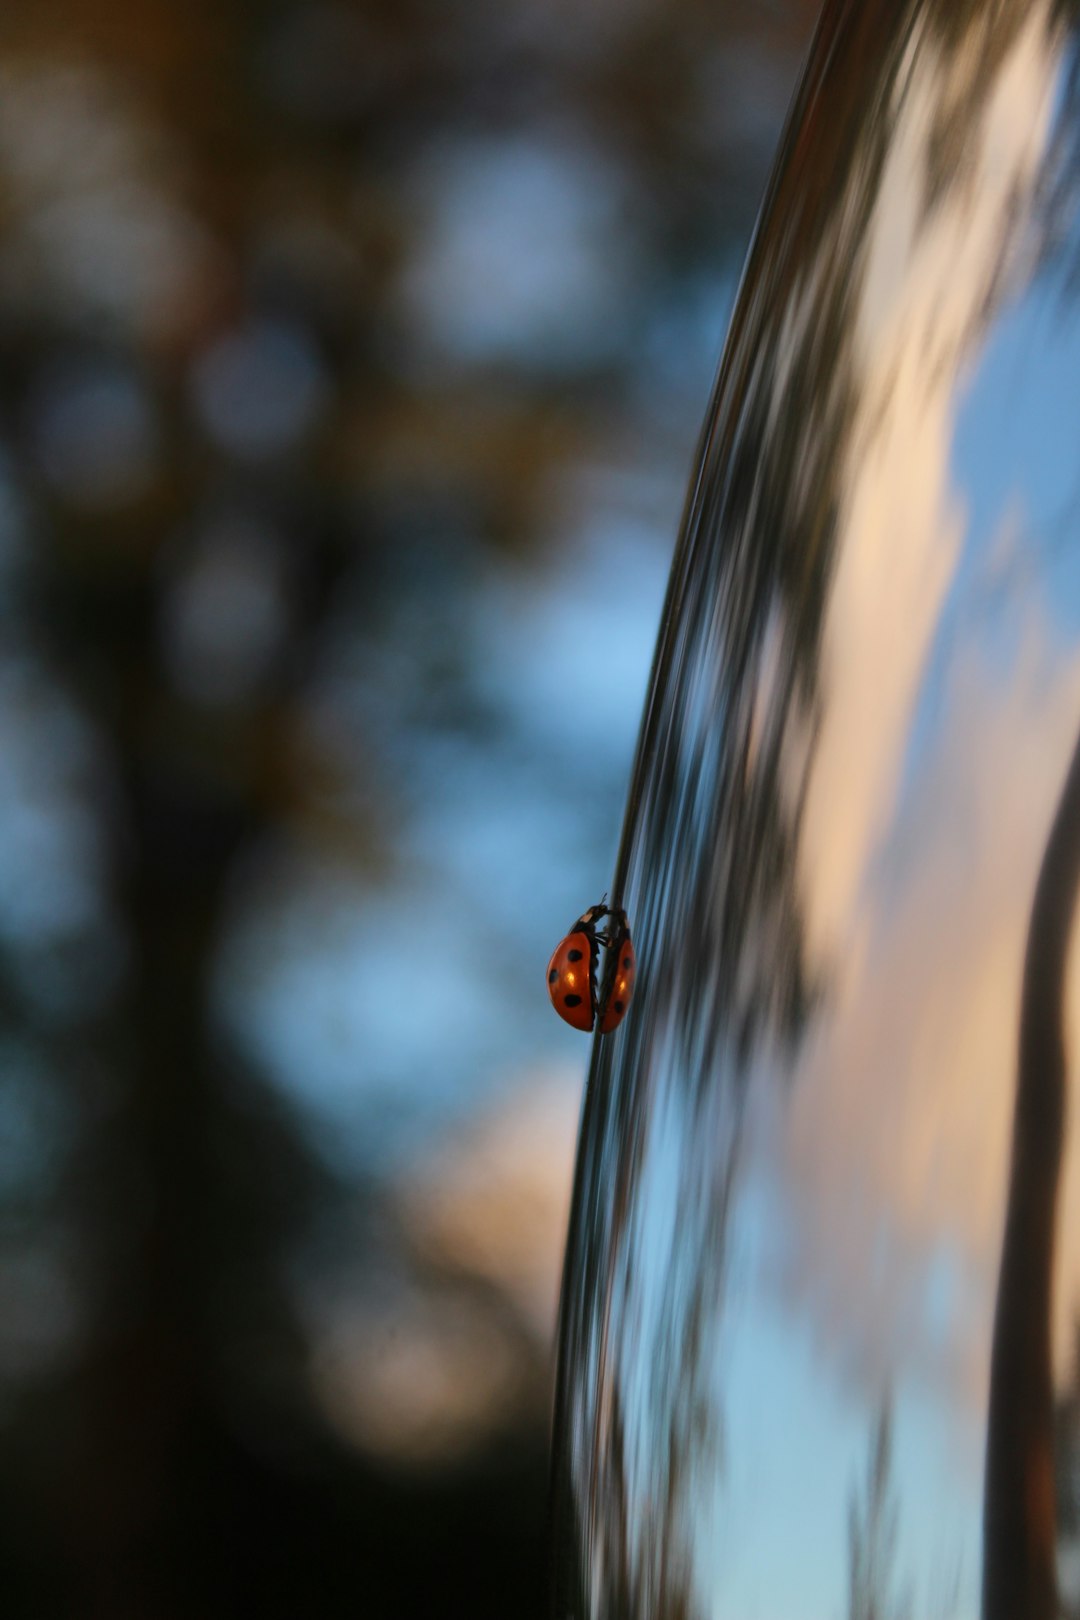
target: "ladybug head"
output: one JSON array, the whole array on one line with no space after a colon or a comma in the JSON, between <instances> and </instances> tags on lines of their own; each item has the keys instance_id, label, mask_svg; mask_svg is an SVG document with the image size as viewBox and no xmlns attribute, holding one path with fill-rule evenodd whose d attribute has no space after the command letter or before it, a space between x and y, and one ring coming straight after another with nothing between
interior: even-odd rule
<instances>
[{"instance_id":1,"label":"ladybug head","mask_svg":"<svg viewBox=\"0 0 1080 1620\"><path fill-rule=\"evenodd\" d=\"M609 914L606 905L602 902L587 909L573 927L587 931L592 931L600 920Z\"/></svg>"}]
</instances>

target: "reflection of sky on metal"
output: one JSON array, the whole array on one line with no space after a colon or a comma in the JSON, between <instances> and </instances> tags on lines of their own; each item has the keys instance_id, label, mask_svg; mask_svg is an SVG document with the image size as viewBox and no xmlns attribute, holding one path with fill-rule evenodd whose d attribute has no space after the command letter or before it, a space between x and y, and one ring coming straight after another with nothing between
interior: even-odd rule
<instances>
[{"instance_id":1,"label":"reflection of sky on metal","mask_svg":"<svg viewBox=\"0 0 1080 1620\"><path fill-rule=\"evenodd\" d=\"M1016 196L1029 193L1047 138L1053 56L1038 7L996 79L979 128L964 147L970 171L926 218L924 195L937 116L966 65L932 61L932 47L921 43L918 71L895 92L901 100L864 247L866 263L855 312L855 381L859 414L850 437L822 663L824 710L809 779L799 859L810 958L850 949L859 920L858 891L890 817L918 688L963 537L966 518L950 469L957 373L966 365L982 310L997 293L1002 257L1015 252L1012 219Z\"/></svg>"},{"instance_id":2,"label":"reflection of sky on metal","mask_svg":"<svg viewBox=\"0 0 1080 1620\"><path fill-rule=\"evenodd\" d=\"M848 1584L848 1526L852 1492L866 1473L867 1423L837 1385L822 1384L820 1349L788 1312L764 1307L727 1339L722 1349L741 1399L732 1402L730 1416L733 1469L726 1499L725 1530L714 1550L716 1583L736 1614L842 1613L831 1605ZM956 1616L978 1613L979 1533L971 1512L969 1467L961 1466L941 1427L938 1408L909 1392L893 1405L893 1423L898 1442L894 1466L899 1514L897 1569L903 1581L916 1572L914 1612ZM777 1531L783 1535L783 1556L777 1556Z\"/></svg>"},{"instance_id":3,"label":"reflection of sky on metal","mask_svg":"<svg viewBox=\"0 0 1080 1620\"><path fill-rule=\"evenodd\" d=\"M974 1615L978 1607L987 1386L1014 1097L1020 977L1034 887L1080 713L1073 439L1080 344L1052 276L1039 264L1041 191L1062 75L1060 28L1043 4L948 39L924 15L877 63L882 79L844 114L866 125L843 191L803 218L774 217L747 285L720 416L688 534L681 603L657 695L657 761L647 757L627 866L630 893L672 952L620 1050L593 1062L596 1107L581 1188L581 1246L568 1293L566 1448L585 1580L599 1604L628 1589L659 1611L693 1591L710 1613L838 1615L847 1599L852 1491L865 1474L877 1414L889 1406L896 1440L891 1479L900 1522L896 1580L912 1586L914 1611ZM789 855L753 818L752 789L768 768L770 727L780 746L781 833L791 831L801 949L813 989L792 1045L764 1021L744 1055L709 997L737 993L753 948L776 977L767 878ZM1070 1118L1057 1248L1053 1354L1057 1389L1071 1381L1080 1265L1080 1121ZM747 769L749 811L714 767L693 700L717 665L711 711L734 736L720 770ZM768 528L796 524L818 510L823 559L787 556ZM761 471L787 454L790 491L771 504ZM702 586L717 585L719 631L693 616ZM792 144L826 142L818 104ZM843 336L830 354L813 345L838 310ZM670 827L687 827L687 849L670 851ZM731 566L693 568L713 547ZM1080 1006L1080 970L1073 965L1069 1006ZM718 1171L731 1143L734 1188ZM687 1421L687 1386L701 1403Z\"/></svg>"},{"instance_id":4,"label":"reflection of sky on metal","mask_svg":"<svg viewBox=\"0 0 1080 1620\"><path fill-rule=\"evenodd\" d=\"M806 1212L826 1222L818 1240L796 1219L806 1291L842 1339L857 1320L880 1331L880 1347L854 1354L864 1371L880 1377L901 1346L915 1303L886 1271L893 1294L887 1317L864 1310L880 1219L918 1224L931 1239L978 1207L981 1284L988 1305L1012 1086L1013 1028L1027 908L1073 725L1078 674L1048 643L1044 602L1012 596L1012 619L1029 627L1006 669L989 668L979 619L962 621L936 692L937 742L896 813L904 755L959 556L987 541L968 527L964 481L953 463L956 376L972 367L971 336L1013 242L1015 196L1029 193L1046 139L1054 56L1037 10L1003 66L970 153L970 184L940 203L928 227L917 229L917 208L940 85L929 68L897 125L869 234L867 277L858 303L868 358L846 489L823 655L823 712L812 764L801 853L809 948L834 954L834 980L823 1038L809 1054L790 1109L788 1176L814 1179ZM850 1140L830 1151L814 1120L853 1120L861 1151L853 1156ZM992 1184L973 1207L962 1169L970 1157ZM974 1094L992 1140L975 1152L969 1098ZM1037 469L1018 461L1022 489L1038 488ZM979 452L991 464L1005 449L984 435ZM1067 412L1064 398L1042 399L1037 413ZM955 1096L959 1115L951 1131L941 1113ZM1023 762L994 790L1003 762ZM956 843L961 827L969 859L958 865ZM941 1007L941 1029L920 1014ZM979 374L975 387L984 395L995 379ZM904 1129L921 1135L905 1151ZM927 1192L937 1184L947 1212ZM956 1240L970 1258L972 1236ZM966 1371L971 1358L951 1345ZM946 892L952 903L934 924ZM861 1262L852 1242L868 1244ZM821 1266L835 1283L822 1288ZM842 1309L848 1293L860 1308Z\"/></svg>"},{"instance_id":5,"label":"reflection of sky on metal","mask_svg":"<svg viewBox=\"0 0 1080 1620\"><path fill-rule=\"evenodd\" d=\"M960 566L978 569L980 577L972 583L970 611L998 615L997 636L1008 636L1012 594L1038 594L1051 618L1051 630L1067 639L1076 635L1080 613L1080 558L1073 543L1080 510L1080 472L1076 466L1072 413L1065 407L1080 366L1080 320L1071 306L1053 307L1052 291L1046 302L1024 303L1004 313L991 335L978 367L979 386L973 387L958 411L954 462L969 503L969 542Z\"/></svg>"},{"instance_id":6,"label":"reflection of sky on metal","mask_svg":"<svg viewBox=\"0 0 1080 1620\"><path fill-rule=\"evenodd\" d=\"M1004 62L969 152L970 174L925 222L918 209L934 108L941 93L927 47L893 136L867 243L867 272L858 301L866 354L825 633L822 716L815 740L800 852L808 949L826 953L832 975L819 1030L808 1038L791 1093L758 1130L777 1158L769 1226L776 1251L765 1264L786 1307L753 1306L727 1333L743 1345L725 1379L725 1406L764 1479L796 1476L816 1524L799 1567L802 1610L824 1613L844 1586L848 1497L868 1447L860 1403L893 1392L902 1569L927 1605L952 1564L961 1574L955 1613L977 1612L982 1424L1013 1090L1018 989L1031 894L1080 707L1080 666L1070 645L1050 630L1054 606L1035 512L1025 528L1026 591L1013 579L1004 594L1013 634L1007 650L988 637L987 618L971 611L971 583L997 536L974 524L969 485L995 514L1032 492L1052 511L1076 458L1059 455L1050 482L1027 450L1069 415L1080 351L1060 366L1060 393L1026 350L1027 395L1020 399L999 354L971 354L972 335L1022 223L1013 212L1043 160L1056 56L1038 7ZM748 1510L743 1593L779 1613L792 1601L789 1561L770 1558ZM747 1420L771 1345L787 1414L784 1428ZM980 401L977 446L960 436L956 376L974 370L968 397ZM1062 1293L1055 1337L1063 1376L1071 1371L1073 1296ZM822 1422L823 1367L837 1404ZM1072 1154L1071 1175L1080 1200L1080 1154ZM741 1456L732 1433L733 1490ZM961 603L949 624L950 590ZM1023 440L1012 425L1027 412ZM966 469L960 447L980 461ZM908 739L923 732L915 759Z\"/></svg>"}]
</instances>

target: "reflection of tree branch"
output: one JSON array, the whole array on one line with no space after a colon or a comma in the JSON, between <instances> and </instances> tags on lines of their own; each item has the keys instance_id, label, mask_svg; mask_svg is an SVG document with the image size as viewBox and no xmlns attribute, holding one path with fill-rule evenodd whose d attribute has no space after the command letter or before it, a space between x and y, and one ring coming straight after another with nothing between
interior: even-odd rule
<instances>
[{"instance_id":1,"label":"reflection of tree branch","mask_svg":"<svg viewBox=\"0 0 1080 1620\"><path fill-rule=\"evenodd\" d=\"M849 1620L906 1620L911 1608L907 1595L896 1597L893 1592L895 1559L899 1517L892 1477L892 1413L890 1400L886 1397L882 1401L872 1433L865 1484L862 1490L853 1492L849 1508Z\"/></svg>"},{"instance_id":2,"label":"reflection of tree branch","mask_svg":"<svg viewBox=\"0 0 1080 1620\"><path fill-rule=\"evenodd\" d=\"M1065 1098L1064 996L1066 962L1080 877L1080 744L1078 740L1043 859L1032 909L1023 979L1011 1174L995 1314L990 1385L984 1515L983 1620L1049 1620L1057 1614L1051 1353L1051 1293L1057 1197L1061 1162Z\"/></svg>"}]
</instances>

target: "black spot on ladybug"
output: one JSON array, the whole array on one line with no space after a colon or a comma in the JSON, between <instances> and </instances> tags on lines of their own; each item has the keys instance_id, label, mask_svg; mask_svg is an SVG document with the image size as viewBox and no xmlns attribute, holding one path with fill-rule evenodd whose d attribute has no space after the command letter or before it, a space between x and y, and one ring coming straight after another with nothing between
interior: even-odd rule
<instances>
[{"instance_id":1,"label":"black spot on ladybug","mask_svg":"<svg viewBox=\"0 0 1080 1620\"><path fill-rule=\"evenodd\" d=\"M575 1007L581 1004L582 997L576 994L568 994L564 996L564 1004L569 1007Z\"/></svg>"},{"instance_id":2,"label":"black spot on ladybug","mask_svg":"<svg viewBox=\"0 0 1080 1620\"><path fill-rule=\"evenodd\" d=\"M576 962L582 960L583 953L579 950L573 949L568 952L568 960L571 962Z\"/></svg>"},{"instance_id":3,"label":"black spot on ladybug","mask_svg":"<svg viewBox=\"0 0 1080 1620\"><path fill-rule=\"evenodd\" d=\"M548 977L549 983L554 983L558 977L558 969L552 968L549 973Z\"/></svg>"},{"instance_id":4,"label":"black spot on ladybug","mask_svg":"<svg viewBox=\"0 0 1080 1620\"><path fill-rule=\"evenodd\" d=\"M614 1011L618 1014L622 1014L624 1007L624 1003L620 1000L616 1000L614 1003Z\"/></svg>"},{"instance_id":5,"label":"black spot on ladybug","mask_svg":"<svg viewBox=\"0 0 1080 1620\"><path fill-rule=\"evenodd\" d=\"M627 956L623 958L622 966L624 970L629 970L631 966L631 958Z\"/></svg>"}]
</instances>

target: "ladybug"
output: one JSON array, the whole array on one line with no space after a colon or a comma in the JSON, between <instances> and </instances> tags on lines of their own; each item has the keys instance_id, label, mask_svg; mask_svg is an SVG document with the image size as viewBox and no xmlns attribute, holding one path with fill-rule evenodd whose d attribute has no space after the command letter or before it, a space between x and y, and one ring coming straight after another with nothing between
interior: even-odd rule
<instances>
[{"instance_id":1,"label":"ladybug","mask_svg":"<svg viewBox=\"0 0 1080 1620\"><path fill-rule=\"evenodd\" d=\"M632 994L636 962L625 912L618 908L610 909L602 903L589 908L573 925L552 956L548 966L548 990L555 1010L568 1023L584 1032L591 1032L598 1017L600 1033L609 1033L621 1022ZM601 944L608 952L601 992L597 995L597 963ZM611 917L611 932L600 931L596 925L606 917Z\"/></svg>"},{"instance_id":2,"label":"ladybug","mask_svg":"<svg viewBox=\"0 0 1080 1620\"><path fill-rule=\"evenodd\" d=\"M600 1032L606 1034L614 1030L624 1017L632 997L636 971L636 958L626 915L620 908L611 911L612 926L606 940L608 951L604 977L599 1000L598 1012Z\"/></svg>"}]
</instances>

